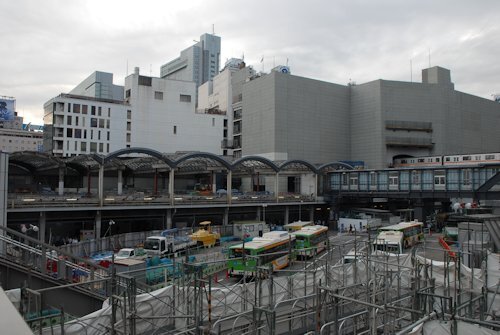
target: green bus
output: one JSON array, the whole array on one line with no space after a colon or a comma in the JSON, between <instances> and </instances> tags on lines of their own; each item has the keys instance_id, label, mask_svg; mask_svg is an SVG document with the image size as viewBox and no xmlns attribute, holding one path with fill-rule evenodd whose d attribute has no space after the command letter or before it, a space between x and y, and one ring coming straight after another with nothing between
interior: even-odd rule
<instances>
[{"instance_id":1,"label":"green bus","mask_svg":"<svg viewBox=\"0 0 500 335\"><path fill-rule=\"evenodd\" d=\"M328 233L328 228L324 226L316 225L303 227L302 229L291 234L295 235L296 241L295 245L296 253L297 257L308 258L320 253L321 252L326 249L327 245Z\"/></svg>"},{"instance_id":2,"label":"green bus","mask_svg":"<svg viewBox=\"0 0 500 335\"><path fill-rule=\"evenodd\" d=\"M272 264L273 271L284 268L289 265L290 259L293 255L295 240L295 236L289 234L283 231L265 232L262 237L256 237L250 242L234 245L229 248L229 258L227 262L228 268L228 274L231 276L241 276L245 274L250 277L257 275L257 266L260 266ZM289 251L293 251L291 255Z\"/></svg>"}]
</instances>

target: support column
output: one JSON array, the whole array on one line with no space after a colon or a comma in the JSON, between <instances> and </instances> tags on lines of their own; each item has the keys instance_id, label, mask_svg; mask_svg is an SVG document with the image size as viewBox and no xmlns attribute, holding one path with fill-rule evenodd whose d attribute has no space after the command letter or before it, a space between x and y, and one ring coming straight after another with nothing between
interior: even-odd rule
<instances>
[{"instance_id":1,"label":"support column","mask_svg":"<svg viewBox=\"0 0 500 335\"><path fill-rule=\"evenodd\" d=\"M6 153L0 152L0 227L7 227L7 210L8 188L8 173L9 155ZM2 252L6 251L4 249L5 245L4 242L0 242L0 251ZM4 236L6 234L4 230L0 230L0 235Z\"/></svg>"},{"instance_id":2,"label":"support column","mask_svg":"<svg viewBox=\"0 0 500 335\"><path fill-rule=\"evenodd\" d=\"M95 230L94 228L95 233L95 237L96 239L100 239L101 235L101 212L99 211L96 212L95 221Z\"/></svg>"},{"instance_id":3,"label":"support column","mask_svg":"<svg viewBox=\"0 0 500 335\"><path fill-rule=\"evenodd\" d=\"M279 174L280 173L276 172L275 181L275 189L274 193L275 191L276 202L279 202Z\"/></svg>"},{"instance_id":4,"label":"support column","mask_svg":"<svg viewBox=\"0 0 500 335\"><path fill-rule=\"evenodd\" d=\"M257 207L256 220L259 221L261 220L261 207Z\"/></svg>"},{"instance_id":5,"label":"support column","mask_svg":"<svg viewBox=\"0 0 500 335\"><path fill-rule=\"evenodd\" d=\"M314 199L317 203L318 199L318 174L315 174L315 188Z\"/></svg>"},{"instance_id":6,"label":"support column","mask_svg":"<svg viewBox=\"0 0 500 335\"><path fill-rule=\"evenodd\" d=\"M117 193L118 195L122 195L123 191L123 171L120 169L118 169L118 176Z\"/></svg>"},{"instance_id":7,"label":"support column","mask_svg":"<svg viewBox=\"0 0 500 335\"><path fill-rule=\"evenodd\" d=\"M284 224L288 224L289 222L289 206L285 206L285 211Z\"/></svg>"},{"instance_id":8,"label":"support column","mask_svg":"<svg viewBox=\"0 0 500 335\"><path fill-rule=\"evenodd\" d=\"M100 165L99 169L98 184L98 191L100 206L103 206L104 194L104 189L103 191L104 185L104 165Z\"/></svg>"},{"instance_id":9,"label":"support column","mask_svg":"<svg viewBox=\"0 0 500 335\"><path fill-rule=\"evenodd\" d=\"M87 178L87 197L91 197L91 170L89 165L88 169Z\"/></svg>"},{"instance_id":10,"label":"support column","mask_svg":"<svg viewBox=\"0 0 500 335\"><path fill-rule=\"evenodd\" d=\"M65 169L64 167L60 167L59 170L59 178L58 189L58 193L61 197L64 193L64 175Z\"/></svg>"},{"instance_id":11,"label":"support column","mask_svg":"<svg viewBox=\"0 0 500 335\"><path fill-rule=\"evenodd\" d=\"M227 200L228 204L231 204L232 202L232 171L228 171L227 176L227 183L226 187L227 193Z\"/></svg>"},{"instance_id":12,"label":"support column","mask_svg":"<svg viewBox=\"0 0 500 335\"><path fill-rule=\"evenodd\" d=\"M224 211L223 224L223 225L227 226L229 223L229 207L226 207Z\"/></svg>"},{"instance_id":13,"label":"support column","mask_svg":"<svg viewBox=\"0 0 500 335\"><path fill-rule=\"evenodd\" d=\"M216 187L217 189L216 176L216 171L212 171L211 178L212 185L211 186L211 190L213 194L215 194L217 190Z\"/></svg>"},{"instance_id":14,"label":"support column","mask_svg":"<svg viewBox=\"0 0 500 335\"><path fill-rule=\"evenodd\" d=\"M169 186L168 184L169 195L172 207L175 203L174 194L174 185L175 171L172 167L169 172Z\"/></svg>"},{"instance_id":15,"label":"support column","mask_svg":"<svg viewBox=\"0 0 500 335\"><path fill-rule=\"evenodd\" d=\"M314 221L314 215L315 207L313 206L312 205L309 209L309 221Z\"/></svg>"},{"instance_id":16,"label":"support column","mask_svg":"<svg viewBox=\"0 0 500 335\"><path fill-rule=\"evenodd\" d=\"M173 220L172 209L167 209L166 218L166 229L171 229L172 227Z\"/></svg>"},{"instance_id":17,"label":"support column","mask_svg":"<svg viewBox=\"0 0 500 335\"><path fill-rule=\"evenodd\" d=\"M153 195L155 195L155 197L158 193L158 169L155 169L154 174L154 184Z\"/></svg>"},{"instance_id":18,"label":"support column","mask_svg":"<svg viewBox=\"0 0 500 335\"><path fill-rule=\"evenodd\" d=\"M38 236L39 240L45 243L46 227L46 216L45 212L40 212L39 221L39 229Z\"/></svg>"}]
</instances>

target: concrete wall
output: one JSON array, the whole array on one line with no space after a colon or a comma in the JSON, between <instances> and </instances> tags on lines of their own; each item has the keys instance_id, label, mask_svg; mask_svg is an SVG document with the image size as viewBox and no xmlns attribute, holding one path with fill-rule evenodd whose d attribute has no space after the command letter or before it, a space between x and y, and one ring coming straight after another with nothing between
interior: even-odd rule
<instances>
[{"instance_id":1,"label":"concrete wall","mask_svg":"<svg viewBox=\"0 0 500 335\"><path fill-rule=\"evenodd\" d=\"M260 154L272 160L303 159L316 163L345 159L349 158L349 113L349 96L348 87L295 76L274 72L246 83L243 87L242 132L242 143L243 155Z\"/></svg>"},{"instance_id":2,"label":"concrete wall","mask_svg":"<svg viewBox=\"0 0 500 335\"><path fill-rule=\"evenodd\" d=\"M144 147L157 150L161 152L192 151L203 151L221 155L221 142L223 134L223 115L195 114L196 84L192 82L155 78L151 78L151 86L138 85L138 73L126 77L126 90L131 89L130 103L132 107L132 117L131 146ZM191 102L180 101L180 94L191 96ZM163 100L154 98L156 91L163 93Z\"/></svg>"}]
</instances>

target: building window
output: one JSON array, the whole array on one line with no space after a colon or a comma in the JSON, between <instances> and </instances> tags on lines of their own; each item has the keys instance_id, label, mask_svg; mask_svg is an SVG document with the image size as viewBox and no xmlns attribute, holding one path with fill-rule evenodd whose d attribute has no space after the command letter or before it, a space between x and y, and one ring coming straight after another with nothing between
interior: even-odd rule
<instances>
[{"instance_id":1,"label":"building window","mask_svg":"<svg viewBox=\"0 0 500 335\"><path fill-rule=\"evenodd\" d=\"M180 97L180 102L191 102L191 95L187 95L181 94Z\"/></svg>"},{"instance_id":2,"label":"building window","mask_svg":"<svg viewBox=\"0 0 500 335\"><path fill-rule=\"evenodd\" d=\"M82 114L87 114L88 112L88 105L82 105Z\"/></svg>"},{"instance_id":3,"label":"building window","mask_svg":"<svg viewBox=\"0 0 500 335\"><path fill-rule=\"evenodd\" d=\"M67 116L67 120L66 124L68 125L72 125L72 117L71 116Z\"/></svg>"},{"instance_id":4,"label":"building window","mask_svg":"<svg viewBox=\"0 0 500 335\"><path fill-rule=\"evenodd\" d=\"M126 130L129 131L131 131L131 123L132 122L128 121L126 126Z\"/></svg>"},{"instance_id":5,"label":"building window","mask_svg":"<svg viewBox=\"0 0 500 335\"><path fill-rule=\"evenodd\" d=\"M98 140L101 140L101 131L98 131Z\"/></svg>"},{"instance_id":6,"label":"building window","mask_svg":"<svg viewBox=\"0 0 500 335\"><path fill-rule=\"evenodd\" d=\"M82 126L85 127L85 117L82 117Z\"/></svg>"},{"instance_id":7,"label":"building window","mask_svg":"<svg viewBox=\"0 0 500 335\"><path fill-rule=\"evenodd\" d=\"M159 91L155 91L154 94L154 98L157 100L163 100L163 92Z\"/></svg>"},{"instance_id":8,"label":"building window","mask_svg":"<svg viewBox=\"0 0 500 335\"><path fill-rule=\"evenodd\" d=\"M131 110L127 110L127 119L130 120L131 119L131 115L132 111Z\"/></svg>"},{"instance_id":9,"label":"building window","mask_svg":"<svg viewBox=\"0 0 500 335\"><path fill-rule=\"evenodd\" d=\"M103 143L99 143L99 152L101 152L102 154L103 150Z\"/></svg>"},{"instance_id":10,"label":"building window","mask_svg":"<svg viewBox=\"0 0 500 335\"><path fill-rule=\"evenodd\" d=\"M78 142L76 140L74 143L74 151L77 151L78 149L77 144L78 146Z\"/></svg>"},{"instance_id":11,"label":"building window","mask_svg":"<svg viewBox=\"0 0 500 335\"><path fill-rule=\"evenodd\" d=\"M82 132L82 130L80 129L75 129L74 136L76 138L81 138Z\"/></svg>"},{"instance_id":12,"label":"building window","mask_svg":"<svg viewBox=\"0 0 500 335\"><path fill-rule=\"evenodd\" d=\"M90 145L90 152L97 152L97 143L95 142L91 142Z\"/></svg>"},{"instance_id":13,"label":"building window","mask_svg":"<svg viewBox=\"0 0 500 335\"><path fill-rule=\"evenodd\" d=\"M102 107L99 106L98 109L98 115L96 116L102 116Z\"/></svg>"},{"instance_id":14,"label":"building window","mask_svg":"<svg viewBox=\"0 0 500 335\"><path fill-rule=\"evenodd\" d=\"M80 113L80 104L74 104L73 107L73 112L76 113Z\"/></svg>"},{"instance_id":15,"label":"building window","mask_svg":"<svg viewBox=\"0 0 500 335\"><path fill-rule=\"evenodd\" d=\"M108 117L111 117L111 110L112 109L108 108Z\"/></svg>"},{"instance_id":16,"label":"building window","mask_svg":"<svg viewBox=\"0 0 500 335\"><path fill-rule=\"evenodd\" d=\"M147 86L152 86L152 78L150 77L143 76L139 76L138 81L138 85Z\"/></svg>"},{"instance_id":17,"label":"building window","mask_svg":"<svg viewBox=\"0 0 500 335\"><path fill-rule=\"evenodd\" d=\"M106 121L106 128L109 129L110 127L110 121L108 118Z\"/></svg>"},{"instance_id":18,"label":"building window","mask_svg":"<svg viewBox=\"0 0 500 335\"><path fill-rule=\"evenodd\" d=\"M91 118L91 125L89 126L93 127L97 127L97 118Z\"/></svg>"},{"instance_id":19,"label":"building window","mask_svg":"<svg viewBox=\"0 0 500 335\"><path fill-rule=\"evenodd\" d=\"M91 106L91 115L96 115L96 106Z\"/></svg>"},{"instance_id":20,"label":"building window","mask_svg":"<svg viewBox=\"0 0 500 335\"><path fill-rule=\"evenodd\" d=\"M226 119L224 119L223 123L224 127L227 127L228 125L228 120Z\"/></svg>"},{"instance_id":21,"label":"building window","mask_svg":"<svg viewBox=\"0 0 500 335\"><path fill-rule=\"evenodd\" d=\"M86 152L87 150L86 146L86 142L81 142L80 145L80 151L82 152Z\"/></svg>"},{"instance_id":22,"label":"building window","mask_svg":"<svg viewBox=\"0 0 500 335\"><path fill-rule=\"evenodd\" d=\"M66 135L68 138L72 138L73 136L73 129L71 128L67 128L66 131L67 132Z\"/></svg>"},{"instance_id":23,"label":"building window","mask_svg":"<svg viewBox=\"0 0 500 335\"><path fill-rule=\"evenodd\" d=\"M106 145L106 150L107 148L106 152L109 153L109 150L110 146L108 142Z\"/></svg>"},{"instance_id":24,"label":"building window","mask_svg":"<svg viewBox=\"0 0 500 335\"><path fill-rule=\"evenodd\" d=\"M109 142L110 138L110 133L108 130L107 135L107 139ZM108 151L109 153L109 150Z\"/></svg>"},{"instance_id":25,"label":"building window","mask_svg":"<svg viewBox=\"0 0 500 335\"><path fill-rule=\"evenodd\" d=\"M99 128L105 128L105 119L99 119Z\"/></svg>"},{"instance_id":26,"label":"building window","mask_svg":"<svg viewBox=\"0 0 500 335\"><path fill-rule=\"evenodd\" d=\"M132 134L128 133L126 135L126 142L131 142L131 135Z\"/></svg>"},{"instance_id":27,"label":"building window","mask_svg":"<svg viewBox=\"0 0 500 335\"><path fill-rule=\"evenodd\" d=\"M177 127L175 124L173 127L173 134L177 134Z\"/></svg>"},{"instance_id":28,"label":"building window","mask_svg":"<svg viewBox=\"0 0 500 335\"><path fill-rule=\"evenodd\" d=\"M93 130L91 130L90 134L90 138L92 141L93 137Z\"/></svg>"},{"instance_id":29,"label":"building window","mask_svg":"<svg viewBox=\"0 0 500 335\"><path fill-rule=\"evenodd\" d=\"M75 126L78 126L79 124L79 117L77 117L79 116L75 117Z\"/></svg>"},{"instance_id":30,"label":"building window","mask_svg":"<svg viewBox=\"0 0 500 335\"><path fill-rule=\"evenodd\" d=\"M71 103L68 103L68 107L67 111L68 113L71 112Z\"/></svg>"},{"instance_id":31,"label":"building window","mask_svg":"<svg viewBox=\"0 0 500 335\"><path fill-rule=\"evenodd\" d=\"M87 137L87 130L84 130L84 137L82 138L86 139Z\"/></svg>"},{"instance_id":32,"label":"building window","mask_svg":"<svg viewBox=\"0 0 500 335\"><path fill-rule=\"evenodd\" d=\"M131 95L131 91L129 88L127 91L126 89L125 96L127 98L129 98Z\"/></svg>"}]
</instances>

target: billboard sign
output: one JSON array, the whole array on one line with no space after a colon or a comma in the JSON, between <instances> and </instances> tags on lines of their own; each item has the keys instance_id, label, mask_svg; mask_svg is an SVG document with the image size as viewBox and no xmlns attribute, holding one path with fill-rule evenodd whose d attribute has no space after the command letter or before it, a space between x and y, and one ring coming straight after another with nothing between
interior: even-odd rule
<instances>
[{"instance_id":1,"label":"billboard sign","mask_svg":"<svg viewBox=\"0 0 500 335\"><path fill-rule=\"evenodd\" d=\"M14 119L15 113L14 111L15 107L15 100L11 99L1 98L0 96L0 121L10 121Z\"/></svg>"}]
</instances>

